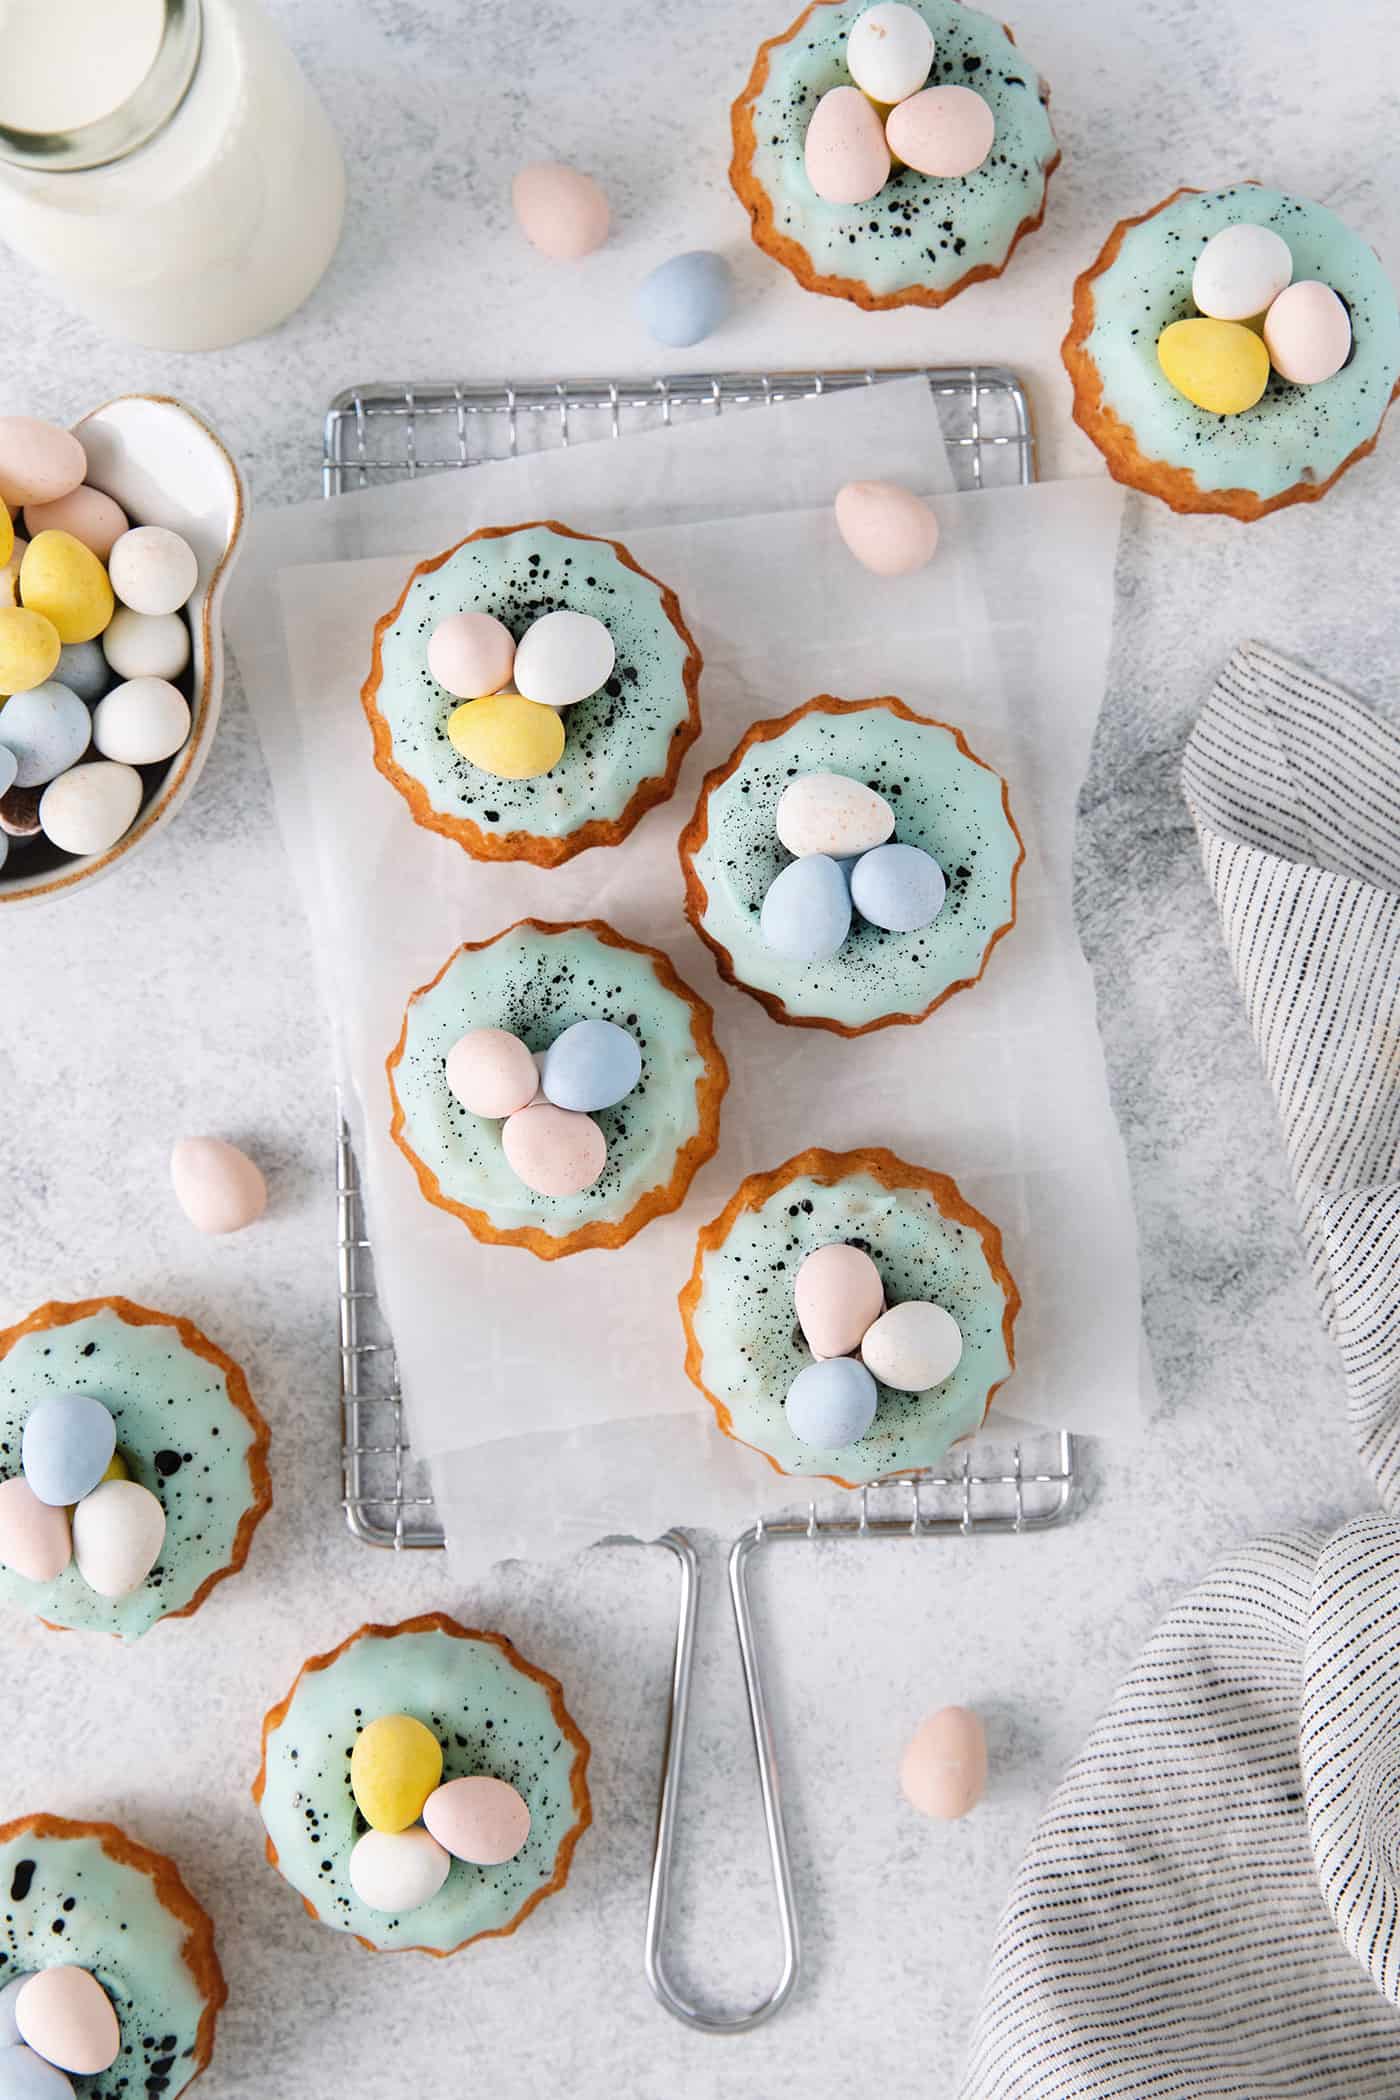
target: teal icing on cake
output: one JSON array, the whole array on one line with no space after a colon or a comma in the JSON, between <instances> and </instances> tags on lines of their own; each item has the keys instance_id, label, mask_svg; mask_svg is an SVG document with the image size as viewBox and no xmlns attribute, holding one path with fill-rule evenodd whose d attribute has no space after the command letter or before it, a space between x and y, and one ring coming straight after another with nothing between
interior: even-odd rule
<instances>
[{"instance_id":1,"label":"teal icing on cake","mask_svg":"<svg viewBox=\"0 0 1400 2100\"><path fill-rule=\"evenodd\" d=\"M685 674L691 652L666 613L661 585L627 567L605 541L574 538L536 526L464 543L443 564L415 577L397 619L383 632L376 704L391 734L393 762L425 789L433 811L449 819L468 820L489 836L521 833L552 840L564 838L592 819L619 820L642 782L666 775L675 741L688 724L690 703ZM498 780L459 755L447 737L447 722L460 703L436 682L427 665L427 643L435 625L449 615L471 610L493 614L519 639L536 620L562 607L596 617L607 626L616 650L616 668L601 691L563 711L566 739L563 755L548 773L530 780Z\"/></svg>"},{"instance_id":2,"label":"teal icing on cake","mask_svg":"<svg viewBox=\"0 0 1400 2100\"><path fill-rule=\"evenodd\" d=\"M108 1992L121 2028L121 2051L107 2072L72 2079L79 2100L174 2100L197 2073L195 2054L205 2000L181 1952L190 1928L160 1902L152 1879L138 1868L111 1858L95 1836L62 1837L22 1831L0 1844L0 1988L17 1976L68 1963L90 1971Z\"/></svg>"},{"instance_id":3,"label":"teal icing on cake","mask_svg":"<svg viewBox=\"0 0 1400 2100\"><path fill-rule=\"evenodd\" d=\"M975 270L1001 268L1022 225L1038 217L1057 149L1047 110L1045 85L998 21L955 0L911 0L933 32L937 50L927 86L954 84L975 90L991 106L996 128L992 151L980 167L962 178L933 178L909 168L896 169L875 199L856 205L828 204L815 195L805 171L806 128L823 93L852 82L844 59L847 35L870 0L841 0L839 5L817 5L794 37L771 48L766 81L752 104L754 178L771 203L775 231L802 246L818 276L854 278L882 299L923 286L947 292Z\"/></svg>"},{"instance_id":4,"label":"teal icing on cake","mask_svg":"<svg viewBox=\"0 0 1400 2100\"><path fill-rule=\"evenodd\" d=\"M1084 346L1102 381L1104 406L1128 424L1141 455L1190 472L1202 490L1248 489L1265 502L1300 483L1325 483L1376 432L1400 372L1400 323L1395 294L1375 254L1362 237L1323 207L1271 189L1242 184L1218 191L1183 195L1126 232L1116 258L1092 283L1094 325ZM1197 258L1210 236L1237 222L1264 225L1283 237L1293 257L1293 281L1318 278L1334 290L1350 310L1353 354L1341 372L1315 386L1296 386L1273 374L1259 403L1242 413L1222 417L1197 408L1168 381L1157 362L1157 340L1169 324L1195 315L1190 283Z\"/></svg>"},{"instance_id":5,"label":"teal icing on cake","mask_svg":"<svg viewBox=\"0 0 1400 2100\"><path fill-rule=\"evenodd\" d=\"M708 940L727 951L737 981L780 1002L792 1019L828 1019L856 1029L887 1017L920 1016L952 986L978 978L992 938L1013 919L1015 874L1023 847L1007 816L1001 777L959 749L954 732L940 725L906 720L885 707L835 713L812 710L776 739L752 743L734 772L710 788L704 802L709 833L689 858L707 898L697 926ZM854 915L848 938L834 958L818 963L788 962L764 945L759 916L768 885L792 859L775 835L778 797L793 778L825 770L863 781L884 797L896 813L895 841L925 849L940 864L949 888L941 911L928 927L913 933L886 932Z\"/></svg>"},{"instance_id":6,"label":"teal icing on cake","mask_svg":"<svg viewBox=\"0 0 1400 2100\"><path fill-rule=\"evenodd\" d=\"M103 1599L84 1582L74 1562L51 1583L37 1584L0 1567L0 1605L16 1606L61 1627L101 1631L132 1641L161 1618L188 1605L206 1579L231 1561L240 1525L255 1496L247 1458L255 1440L253 1426L231 1401L223 1369L187 1348L175 1327L163 1323L133 1325L107 1307L77 1320L21 1335L0 1362L0 1478L19 1473L24 1418L49 1394L80 1390L101 1399L114 1415L118 1449L133 1479L156 1495L166 1512L166 1533L159 1561L139 1590L120 1600Z\"/></svg>"},{"instance_id":7,"label":"teal icing on cake","mask_svg":"<svg viewBox=\"0 0 1400 2100\"><path fill-rule=\"evenodd\" d=\"M692 1332L704 1356L698 1371L706 1390L730 1410L733 1435L771 1456L786 1474L834 1476L854 1485L939 1463L952 1442L975 1431L984 1418L989 1393L1012 1369L1002 1326L1006 1300L975 1227L944 1217L928 1191L915 1186L890 1191L868 1173L854 1173L829 1186L809 1176L786 1181L759 1209L740 1212L721 1245L704 1253L701 1292L691 1315ZM858 1443L837 1449L818 1449L798 1441L788 1426L783 1404L792 1381L813 1359L796 1320L793 1281L805 1256L832 1242L850 1243L870 1255L882 1275L887 1305L923 1298L939 1304L957 1321L963 1337L963 1357L947 1382L922 1394L901 1393L880 1384L874 1424Z\"/></svg>"},{"instance_id":8,"label":"teal icing on cake","mask_svg":"<svg viewBox=\"0 0 1400 2100\"><path fill-rule=\"evenodd\" d=\"M268 1733L261 1813L282 1873L328 1925L367 1938L379 1949L417 1947L446 1952L481 1934L500 1931L554 1878L561 1843L581 1818L572 1787L576 1770L581 1780L588 1753L562 1731L545 1685L527 1674L494 1642L426 1630L359 1636L324 1669L303 1674L284 1719ZM484 1867L454 1860L445 1884L428 1903L399 1917L371 1910L358 1899L348 1876L349 1855L366 1826L350 1791L350 1755L358 1733L375 1718L398 1713L410 1714L435 1733L443 1749L443 1782L480 1773L501 1779L518 1789L530 1810L530 1834L522 1851L504 1865Z\"/></svg>"}]
</instances>

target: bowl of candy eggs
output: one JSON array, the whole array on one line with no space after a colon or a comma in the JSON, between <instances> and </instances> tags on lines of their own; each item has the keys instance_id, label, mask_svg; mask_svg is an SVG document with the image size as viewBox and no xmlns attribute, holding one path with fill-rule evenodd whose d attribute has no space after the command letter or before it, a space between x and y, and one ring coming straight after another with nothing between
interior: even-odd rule
<instances>
[{"instance_id":1,"label":"bowl of candy eggs","mask_svg":"<svg viewBox=\"0 0 1400 2100\"><path fill-rule=\"evenodd\" d=\"M130 394L95 409L70 430L26 416L0 416L0 907L62 897L121 864L176 812L193 787L211 748L222 696L221 598L238 549L246 505L237 466L213 431L187 407L168 397Z\"/></svg>"}]
</instances>

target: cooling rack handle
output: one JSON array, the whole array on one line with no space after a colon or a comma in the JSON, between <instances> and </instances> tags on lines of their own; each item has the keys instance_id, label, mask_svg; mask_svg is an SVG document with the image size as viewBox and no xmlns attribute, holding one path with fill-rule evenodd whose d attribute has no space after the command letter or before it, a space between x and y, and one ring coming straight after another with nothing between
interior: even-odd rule
<instances>
[{"instance_id":1,"label":"cooling rack handle","mask_svg":"<svg viewBox=\"0 0 1400 2100\"><path fill-rule=\"evenodd\" d=\"M690 2001L671 1983L666 1964L666 1937L678 1810L688 1728L700 1570L696 1549L684 1531L671 1530L656 1541L676 1557L680 1577L670 1705L646 1925L645 1968L648 1983L663 2008L696 2032L735 2036L752 2030L776 2013L789 1997L799 1973L800 1949L775 1746L769 1720L747 1586L748 1561L764 1535L759 1524L736 1540L729 1556L729 1583L748 1702L782 1947L782 1970L770 1993L750 2010L735 2012L709 2010Z\"/></svg>"}]
</instances>

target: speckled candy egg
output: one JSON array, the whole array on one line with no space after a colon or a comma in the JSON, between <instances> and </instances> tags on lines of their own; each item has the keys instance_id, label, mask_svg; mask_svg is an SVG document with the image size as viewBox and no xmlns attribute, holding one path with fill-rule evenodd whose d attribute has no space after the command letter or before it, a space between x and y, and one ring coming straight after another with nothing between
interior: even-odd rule
<instances>
[{"instance_id":1,"label":"speckled candy egg","mask_svg":"<svg viewBox=\"0 0 1400 2100\"><path fill-rule=\"evenodd\" d=\"M522 1040L509 1031L492 1027L471 1029L451 1047L445 1060L445 1081L455 1097L471 1114L490 1119L505 1119L532 1103L538 1090L538 1072L535 1059Z\"/></svg>"},{"instance_id":2,"label":"speckled candy egg","mask_svg":"<svg viewBox=\"0 0 1400 2100\"><path fill-rule=\"evenodd\" d=\"M822 772L803 775L789 783L779 798L774 820L777 836L787 851L798 857L821 853L840 860L860 855L891 837L896 822L890 804L866 783L844 775Z\"/></svg>"},{"instance_id":3,"label":"speckled candy egg","mask_svg":"<svg viewBox=\"0 0 1400 2100\"><path fill-rule=\"evenodd\" d=\"M1202 315L1221 320L1243 321L1263 315L1292 277L1292 255L1286 242L1269 227L1241 222L1223 228L1207 240L1195 263L1192 279L1192 299Z\"/></svg>"},{"instance_id":4,"label":"speckled candy egg","mask_svg":"<svg viewBox=\"0 0 1400 2100\"><path fill-rule=\"evenodd\" d=\"M881 0L858 16L846 39L846 64L854 82L874 101L888 105L899 103L922 88L929 75L936 49L933 34L920 12L898 0Z\"/></svg>"},{"instance_id":5,"label":"speckled candy egg","mask_svg":"<svg viewBox=\"0 0 1400 2100\"><path fill-rule=\"evenodd\" d=\"M567 1027L547 1049L540 1071L541 1087L548 1101L560 1108L587 1114L617 1105L636 1085L641 1075L641 1051L635 1039L626 1028L604 1019L587 1019Z\"/></svg>"},{"instance_id":6,"label":"speckled candy egg","mask_svg":"<svg viewBox=\"0 0 1400 2100\"><path fill-rule=\"evenodd\" d=\"M74 2088L67 2076L23 2043L0 2053L0 2100L73 2100Z\"/></svg>"},{"instance_id":7,"label":"speckled candy egg","mask_svg":"<svg viewBox=\"0 0 1400 2100\"><path fill-rule=\"evenodd\" d=\"M0 607L0 695L13 694L34 688L50 678L58 662L62 645L56 629L44 615L18 605Z\"/></svg>"},{"instance_id":8,"label":"speckled candy egg","mask_svg":"<svg viewBox=\"0 0 1400 2100\"><path fill-rule=\"evenodd\" d=\"M120 683L97 704L92 719L93 746L105 757L136 766L161 762L177 753L188 739L191 718L188 704L180 690L166 679L140 678Z\"/></svg>"},{"instance_id":9,"label":"speckled candy egg","mask_svg":"<svg viewBox=\"0 0 1400 2100\"><path fill-rule=\"evenodd\" d=\"M543 254L557 260L577 260L598 249L605 242L609 228L609 209L606 195L594 177L558 162L535 162L520 169L512 182L512 203L518 225L528 241Z\"/></svg>"},{"instance_id":10,"label":"speckled candy egg","mask_svg":"<svg viewBox=\"0 0 1400 2100\"><path fill-rule=\"evenodd\" d=\"M63 644L91 640L103 632L112 618L114 603L112 586L102 563L86 545L69 533L49 529L31 539L22 559L19 578L21 602L51 620Z\"/></svg>"},{"instance_id":11,"label":"speckled candy egg","mask_svg":"<svg viewBox=\"0 0 1400 2100\"><path fill-rule=\"evenodd\" d=\"M0 1564L32 1583L51 1582L66 1569L72 1557L70 1523L66 1508L41 1502L22 1473L0 1483Z\"/></svg>"},{"instance_id":12,"label":"speckled candy egg","mask_svg":"<svg viewBox=\"0 0 1400 2100\"><path fill-rule=\"evenodd\" d=\"M907 1801L921 1814L939 1820L956 1820L967 1814L983 1796L987 1774L987 1747L984 1727L979 1716L969 1708L949 1705L923 1720L903 1753L899 1773L901 1789Z\"/></svg>"},{"instance_id":13,"label":"speckled candy egg","mask_svg":"<svg viewBox=\"0 0 1400 2100\"><path fill-rule=\"evenodd\" d=\"M43 832L60 849L78 857L105 853L123 837L138 814L143 792L141 776L134 768L116 761L100 760L72 767L44 788L37 813Z\"/></svg>"},{"instance_id":14,"label":"speckled candy egg","mask_svg":"<svg viewBox=\"0 0 1400 2100\"><path fill-rule=\"evenodd\" d=\"M102 1985L88 1970L64 1963L32 1974L16 2000L15 2019L24 2042L50 2063L65 2071L90 2076L102 2072L115 2061L122 2043L116 2012Z\"/></svg>"},{"instance_id":15,"label":"speckled candy egg","mask_svg":"<svg viewBox=\"0 0 1400 2100\"><path fill-rule=\"evenodd\" d=\"M962 1356L963 1344L960 1328L946 1309L930 1301L910 1300L891 1307L870 1325L860 1344L861 1360L878 1381L896 1391L925 1392L943 1383L954 1372Z\"/></svg>"},{"instance_id":16,"label":"speckled candy egg","mask_svg":"<svg viewBox=\"0 0 1400 2100\"><path fill-rule=\"evenodd\" d=\"M876 1418L878 1395L875 1380L862 1364L844 1355L809 1364L793 1380L785 1400L785 1412L792 1434L802 1443L824 1449L838 1449L860 1440Z\"/></svg>"},{"instance_id":17,"label":"speckled candy egg","mask_svg":"<svg viewBox=\"0 0 1400 2100\"><path fill-rule=\"evenodd\" d=\"M616 661L615 643L606 625L596 617L560 608L535 621L520 640L515 652L514 675L517 691L536 704L556 710L575 704L601 689L613 673Z\"/></svg>"},{"instance_id":18,"label":"speckled candy egg","mask_svg":"<svg viewBox=\"0 0 1400 2100\"><path fill-rule=\"evenodd\" d=\"M26 530L32 536L50 528L67 532L87 546L98 558L105 561L117 539L129 529L128 516L112 497L94 488L82 486L51 502L27 504L24 515Z\"/></svg>"},{"instance_id":19,"label":"speckled candy egg","mask_svg":"<svg viewBox=\"0 0 1400 2100\"><path fill-rule=\"evenodd\" d=\"M417 1821L428 1798L441 1782L443 1758L439 1739L422 1722L402 1712L372 1719L356 1738L350 1762L350 1781L356 1804L373 1830L391 1834L401 1832Z\"/></svg>"},{"instance_id":20,"label":"speckled candy egg","mask_svg":"<svg viewBox=\"0 0 1400 2100\"><path fill-rule=\"evenodd\" d=\"M815 194L824 202L841 205L865 202L875 197L888 179L891 167L890 152L879 114L858 87L842 85L826 91L817 102L805 134L804 160L807 177Z\"/></svg>"},{"instance_id":21,"label":"speckled candy egg","mask_svg":"<svg viewBox=\"0 0 1400 2100\"><path fill-rule=\"evenodd\" d=\"M160 1557L167 1529L164 1506L150 1490L131 1479L107 1478L77 1503L72 1516L74 1557L80 1574L91 1589L106 1599L119 1600L139 1590Z\"/></svg>"},{"instance_id":22,"label":"speckled candy egg","mask_svg":"<svg viewBox=\"0 0 1400 2100\"><path fill-rule=\"evenodd\" d=\"M845 874L832 857L814 854L793 861L776 876L764 896L760 917L761 938L770 951L792 962L815 962L828 960L840 950L851 928L851 897Z\"/></svg>"},{"instance_id":23,"label":"speckled candy egg","mask_svg":"<svg viewBox=\"0 0 1400 2100\"><path fill-rule=\"evenodd\" d=\"M946 880L938 863L920 847L891 842L861 856L850 875L852 903L866 921L888 932L914 932L932 923L942 909L946 896Z\"/></svg>"},{"instance_id":24,"label":"speckled candy egg","mask_svg":"<svg viewBox=\"0 0 1400 2100\"><path fill-rule=\"evenodd\" d=\"M12 512L31 503L51 502L64 496L84 482L87 470L86 454L76 436L56 425L30 416L0 417L0 497Z\"/></svg>"},{"instance_id":25,"label":"speckled candy egg","mask_svg":"<svg viewBox=\"0 0 1400 2100\"><path fill-rule=\"evenodd\" d=\"M488 1775L468 1775L453 1780L438 1788L428 1799L422 1814L428 1832L451 1856L468 1863L483 1866L497 1866L518 1855L528 1839L531 1821L529 1807L514 1785Z\"/></svg>"},{"instance_id":26,"label":"speckled candy egg","mask_svg":"<svg viewBox=\"0 0 1400 2100\"><path fill-rule=\"evenodd\" d=\"M67 644L61 648L54 675L57 682L66 686L91 706L106 693L113 683L112 674L99 640L92 639L83 642Z\"/></svg>"},{"instance_id":27,"label":"speckled candy egg","mask_svg":"<svg viewBox=\"0 0 1400 2100\"><path fill-rule=\"evenodd\" d=\"M1196 317L1170 323L1157 340L1157 359L1164 377L1184 396L1203 411L1221 416L1242 413L1255 405L1265 392L1270 373L1270 355L1262 339L1243 323Z\"/></svg>"},{"instance_id":28,"label":"speckled candy egg","mask_svg":"<svg viewBox=\"0 0 1400 2100\"><path fill-rule=\"evenodd\" d=\"M92 732L92 719L82 701L71 690L52 680L12 696L0 712L0 739L17 760L15 780L22 787L39 787L76 764L87 748Z\"/></svg>"},{"instance_id":29,"label":"speckled candy egg","mask_svg":"<svg viewBox=\"0 0 1400 2100\"><path fill-rule=\"evenodd\" d=\"M146 615L119 604L102 636L102 646L109 665L120 679L147 676L175 679L185 670L190 658L190 632L183 618L177 613Z\"/></svg>"},{"instance_id":30,"label":"speckled candy egg","mask_svg":"<svg viewBox=\"0 0 1400 2100\"><path fill-rule=\"evenodd\" d=\"M980 167L993 148L996 124L990 104L973 90L961 85L940 85L918 92L891 110L884 126L889 152L915 170L933 178L952 179L964 177Z\"/></svg>"},{"instance_id":31,"label":"speckled candy egg","mask_svg":"<svg viewBox=\"0 0 1400 2100\"><path fill-rule=\"evenodd\" d=\"M564 752L565 734L562 718L553 708L542 706L511 689L461 704L448 719L447 736L456 752L493 778L513 780L534 779L549 772Z\"/></svg>"},{"instance_id":32,"label":"speckled candy egg","mask_svg":"<svg viewBox=\"0 0 1400 2100\"><path fill-rule=\"evenodd\" d=\"M568 1197L595 1185L606 1165L606 1141L600 1127L586 1114L569 1111L547 1102L531 1105L509 1117L503 1125L502 1142L507 1161L518 1178L536 1194L552 1197Z\"/></svg>"},{"instance_id":33,"label":"speckled candy egg","mask_svg":"<svg viewBox=\"0 0 1400 2100\"><path fill-rule=\"evenodd\" d=\"M100 1399L80 1391L52 1395L38 1402L26 1417L22 1434L22 1460L25 1477L40 1500L55 1506L74 1505L100 1482L116 1447L116 1432L112 1413Z\"/></svg>"},{"instance_id":34,"label":"speckled candy egg","mask_svg":"<svg viewBox=\"0 0 1400 2100\"><path fill-rule=\"evenodd\" d=\"M1342 369L1350 357L1352 338L1350 317L1345 305L1331 288L1318 280L1300 280L1278 294L1264 320L1264 342L1275 370L1290 383L1308 386L1324 382Z\"/></svg>"},{"instance_id":35,"label":"speckled candy egg","mask_svg":"<svg viewBox=\"0 0 1400 2100\"><path fill-rule=\"evenodd\" d=\"M198 561L193 549L182 536L162 526L146 525L132 528L113 545L108 566L112 590L124 605L137 612L155 617L174 613L187 603L198 583Z\"/></svg>"},{"instance_id":36,"label":"speckled candy egg","mask_svg":"<svg viewBox=\"0 0 1400 2100\"><path fill-rule=\"evenodd\" d=\"M939 534L938 520L930 507L910 490L890 482L866 481L846 484L835 496L834 510L836 526L850 553L866 568L882 576L907 575L925 566L936 550Z\"/></svg>"},{"instance_id":37,"label":"speckled candy egg","mask_svg":"<svg viewBox=\"0 0 1400 2100\"><path fill-rule=\"evenodd\" d=\"M510 683L515 659L515 641L508 628L491 614L468 611L447 616L436 624L426 646L430 674L450 694L465 701L496 693Z\"/></svg>"},{"instance_id":38,"label":"speckled candy egg","mask_svg":"<svg viewBox=\"0 0 1400 2100\"><path fill-rule=\"evenodd\" d=\"M360 1837L349 1855L348 1868L351 1885L362 1903L379 1913L402 1915L422 1907L443 1887L451 1867L451 1857L428 1831L419 1827L390 1832L371 1828Z\"/></svg>"},{"instance_id":39,"label":"speckled candy egg","mask_svg":"<svg viewBox=\"0 0 1400 2100\"><path fill-rule=\"evenodd\" d=\"M188 1220L203 1234L221 1235L244 1229L263 1215L267 1204L267 1181L254 1161L238 1147L216 1136L196 1136L179 1139L172 1149L170 1164L171 1180L176 1199Z\"/></svg>"},{"instance_id":40,"label":"speckled candy egg","mask_svg":"<svg viewBox=\"0 0 1400 2100\"><path fill-rule=\"evenodd\" d=\"M813 1250L800 1264L793 1285L795 1312L805 1340L817 1360L846 1356L858 1349L865 1332L879 1316L884 1307L883 1284L879 1270L869 1255L862 1250L839 1241Z\"/></svg>"},{"instance_id":41,"label":"speckled candy egg","mask_svg":"<svg viewBox=\"0 0 1400 2100\"><path fill-rule=\"evenodd\" d=\"M659 265L643 281L637 292L638 315L653 340L672 348L690 347L714 333L729 316L734 300L734 276L726 259L711 251L687 251Z\"/></svg>"}]
</instances>

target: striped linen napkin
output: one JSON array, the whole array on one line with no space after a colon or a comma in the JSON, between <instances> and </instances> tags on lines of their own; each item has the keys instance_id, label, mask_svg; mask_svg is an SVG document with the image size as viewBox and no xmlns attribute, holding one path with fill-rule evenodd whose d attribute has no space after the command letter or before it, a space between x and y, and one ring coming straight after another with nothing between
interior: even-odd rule
<instances>
[{"instance_id":1,"label":"striped linen napkin","mask_svg":"<svg viewBox=\"0 0 1400 2100\"><path fill-rule=\"evenodd\" d=\"M1229 1555L1164 1619L1056 1792L1019 1872L998 1933L961 2095L964 2100L1390 2100L1400 2097L1400 1523L1386 1513L1358 1518L1331 1536L1302 1530L1259 1539ZM1233 655L1188 743L1183 780L1226 941L1281 1118L1321 1311L1344 1360L1351 1428L1384 1512L1400 1511L1400 737L1338 688L1253 643Z\"/></svg>"}]
</instances>

